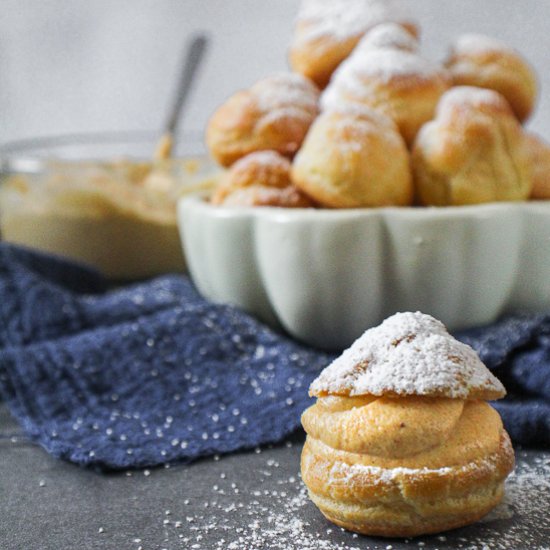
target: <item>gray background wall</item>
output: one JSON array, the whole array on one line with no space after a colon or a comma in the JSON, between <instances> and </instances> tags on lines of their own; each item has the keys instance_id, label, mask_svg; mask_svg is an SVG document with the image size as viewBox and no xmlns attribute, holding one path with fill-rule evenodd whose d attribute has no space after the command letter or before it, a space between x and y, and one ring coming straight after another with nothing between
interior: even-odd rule
<instances>
[{"instance_id":1,"label":"gray background wall","mask_svg":"<svg viewBox=\"0 0 550 550\"><path fill-rule=\"evenodd\" d=\"M0 142L27 137L87 131L156 129L163 119L184 38L195 30L209 30L213 40L208 60L190 105L184 125L186 130L202 130L209 114L228 94L271 72L286 69L286 52L299 0L2 0L0 11ZM538 69L543 90L538 110L530 125L550 137L550 40L547 35L550 18L550 0L405 0L422 25L424 54L440 59L445 53L449 40L465 31L485 32L505 40L522 51Z\"/></svg>"}]
</instances>

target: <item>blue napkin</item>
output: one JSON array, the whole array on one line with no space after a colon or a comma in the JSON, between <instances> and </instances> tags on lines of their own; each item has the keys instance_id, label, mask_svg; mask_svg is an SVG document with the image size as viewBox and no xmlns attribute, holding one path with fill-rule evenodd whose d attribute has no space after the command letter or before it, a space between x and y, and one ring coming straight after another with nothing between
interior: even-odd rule
<instances>
[{"instance_id":1,"label":"blue napkin","mask_svg":"<svg viewBox=\"0 0 550 550\"><path fill-rule=\"evenodd\" d=\"M300 414L311 402L307 395L308 385L333 357L317 350L307 348L267 328L234 307L211 304L200 297L186 276L167 276L113 290L94 271L51 257L3 244L0 248L0 394L28 434L53 455L84 465L112 469L152 466L167 462L190 461L203 456L251 448L283 439L300 425ZM483 359L511 390L511 397L496 404L515 443L550 446L550 316L518 316L460 336L479 351Z\"/></svg>"}]
</instances>

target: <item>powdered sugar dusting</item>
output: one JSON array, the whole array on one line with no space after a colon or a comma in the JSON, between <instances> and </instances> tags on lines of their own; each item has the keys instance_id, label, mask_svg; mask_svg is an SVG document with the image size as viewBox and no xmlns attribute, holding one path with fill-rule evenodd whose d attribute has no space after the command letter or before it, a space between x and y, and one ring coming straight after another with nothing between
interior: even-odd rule
<instances>
[{"instance_id":1,"label":"powdered sugar dusting","mask_svg":"<svg viewBox=\"0 0 550 550\"><path fill-rule=\"evenodd\" d=\"M512 53L515 53L515 50L499 40L484 35L471 33L460 36L455 42L452 47L452 53L459 55L478 55L487 53L504 51Z\"/></svg>"},{"instance_id":2,"label":"powdered sugar dusting","mask_svg":"<svg viewBox=\"0 0 550 550\"><path fill-rule=\"evenodd\" d=\"M366 52L359 51L357 56L353 54L336 72L335 79L346 80L352 75L368 77L377 76L381 81L388 82L394 77L413 76L420 78L430 78L443 72L441 66L424 58L413 52L394 49L373 49Z\"/></svg>"},{"instance_id":3,"label":"powdered sugar dusting","mask_svg":"<svg viewBox=\"0 0 550 550\"><path fill-rule=\"evenodd\" d=\"M334 113L342 117L343 120L352 119L354 124L358 124L362 121L371 121L376 124L381 126L390 127L396 129L395 124L391 118L379 111L360 103L354 103L340 102L330 106L329 112Z\"/></svg>"},{"instance_id":4,"label":"powdered sugar dusting","mask_svg":"<svg viewBox=\"0 0 550 550\"><path fill-rule=\"evenodd\" d=\"M362 35L373 27L381 23L391 21L398 22L407 20L403 7L403 3L395 0L303 0L297 18L297 25L303 25L304 30L297 37L297 42L305 43L325 37L338 41Z\"/></svg>"},{"instance_id":5,"label":"powdered sugar dusting","mask_svg":"<svg viewBox=\"0 0 550 550\"><path fill-rule=\"evenodd\" d=\"M282 188L269 187L265 185L254 185L236 190L224 200L223 205L230 207L240 207L265 206L291 208L306 208L311 206L310 202L296 187L292 185Z\"/></svg>"},{"instance_id":6,"label":"powdered sugar dusting","mask_svg":"<svg viewBox=\"0 0 550 550\"><path fill-rule=\"evenodd\" d=\"M388 469L374 466L370 466L359 464L348 464L340 462L335 463L331 469L329 475L329 483L347 484L355 477L363 475L373 476L378 479L380 483L386 484L398 481L403 477L414 478L420 478L424 476L445 476L455 472L466 472L479 470L481 463L479 461L468 463L455 468L447 467L443 467L435 469L425 468L414 469L399 467ZM495 468L495 457L482 460L483 466L489 468Z\"/></svg>"},{"instance_id":7,"label":"powdered sugar dusting","mask_svg":"<svg viewBox=\"0 0 550 550\"><path fill-rule=\"evenodd\" d=\"M355 52L363 52L370 49L398 49L413 52L417 51L419 45L417 39L412 35L401 25L394 23L385 23L377 26L367 33L361 40L357 46Z\"/></svg>"},{"instance_id":8,"label":"powdered sugar dusting","mask_svg":"<svg viewBox=\"0 0 550 550\"><path fill-rule=\"evenodd\" d=\"M496 470L499 457L499 452L481 459L452 467L430 468L408 468L402 467L388 468L384 468L376 466L359 464L348 464L344 462L335 462L330 471L329 476L329 482L332 484L349 484L352 480L358 476L366 475L375 478L382 484L389 484L395 482L399 482L401 478L421 478L425 476L439 476L443 477L452 474L465 474L473 471L477 472L481 469L492 471ZM510 441L507 437L504 443L504 447L507 453L513 454L513 449Z\"/></svg>"},{"instance_id":9,"label":"powdered sugar dusting","mask_svg":"<svg viewBox=\"0 0 550 550\"><path fill-rule=\"evenodd\" d=\"M363 97L368 97L372 81L388 85L395 79L410 78L417 82L421 80L430 80L438 78L446 79L446 72L441 66L426 59L413 52L396 49L370 49L358 48L348 59L343 62L335 72L327 89L321 96L321 108L326 109L341 102L343 98L349 99L355 97L359 99Z\"/></svg>"},{"instance_id":10,"label":"powdered sugar dusting","mask_svg":"<svg viewBox=\"0 0 550 550\"><path fill-rule=\"evenodd\" d=\"M301 75L289 73L280 73L261 80L251 87L250 91L254 96L260 109L268 113L278 109L290 109L294 115L314 115L317 110L317 104L319 95L319 91L313 83Z\"/></svg>"},{"instance_id":11,"label":"powdered sugar dusting","mask_svg":"<svg viewBox=\"0 0 550 550\"><path fill-rule=\"evenodd\" d=\"M269 169L276 169L280 171L285 172L290 169L290 161L276 151L266 150L264 151L256 151L236 161L232 167L233 170L246 170L253 167Z\"/></svg>"},{"instance_id":12,"label":"powdered sugar dusting","mask_svg":"<svg viewBox=\"0 0 550 550\"><path fill-rule=\"evenodd\" d=\"M506 104L505 100L496 91L470 86L458 86L450 89L441 97L437 110L440 113L457 106L461 107L470 106L478 109L487 106L495 106L499 107Z\"/></svg>"},{"instance_id":13,"label":"powdered sugar dusting","mask_svg":"<svg viewBox=\"0 0 550 550\"><path fill-rule=\"evenodd\" d=\"M321 373L311 386L309 391L313 395L335 394L342 395L436 395L462 399L475 398L492 399L505 396L504 386L489 371L472 348L458 341L449 335L444 325L429 315L408 312L395 314L377 327L368 330L347 350Z\"/></svg>"},{"instance_id":14,"label":"powdered sugar dusting","mask_svg":"<svg viewBox=\"0 0 550 550\"><path fill-rule=\"evenodd\" d=\"M381 483L385 484L393 482L404 476L413 476L418 477L426 475L432 475L443 476L450 473L452 469L448 467L444 467L437 469L432 469L424 468L420 469L400 468L385 469L380 467L357 464L348 464L340 462L336 462L332 467L329 474L328 482L331 484L348 484L351 480L357 476L364 475L375 476Z\"/></svg>"}]
</instances>

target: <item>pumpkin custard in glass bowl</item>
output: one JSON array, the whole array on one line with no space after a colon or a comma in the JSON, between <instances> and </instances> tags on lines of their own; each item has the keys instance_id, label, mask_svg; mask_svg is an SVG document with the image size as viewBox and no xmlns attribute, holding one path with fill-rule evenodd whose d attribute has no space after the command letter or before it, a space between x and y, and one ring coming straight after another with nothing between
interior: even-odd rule
<instances>
[{"instance_id":1,"label":"pumpkin custard in glass bowl","mask_svg":"<svg viewBox=\"0 0 550 550\"><path fill-rule=\"evenodd\" d=\"M133 280L170 272L183 272L186 268L176 224L176 203L178 198L190 192L207 189L213 184L209 174L216 172L212 164L202 153L200 143L185 140L176 158L151 161L155 137L144 134L108 134L96 136L71 136L33 140L3 146L0 150L0 228L3 240L52 253L91 265L113 280Z\"/></svg>"}]
</instances>

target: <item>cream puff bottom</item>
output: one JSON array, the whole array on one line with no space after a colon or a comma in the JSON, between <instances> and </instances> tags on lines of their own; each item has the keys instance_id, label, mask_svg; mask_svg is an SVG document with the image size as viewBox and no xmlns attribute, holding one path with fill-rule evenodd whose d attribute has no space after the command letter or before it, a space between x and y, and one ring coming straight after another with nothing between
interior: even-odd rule
<instances>
[{"instance_id":1,"label":"cream puff bottom","mask_svg":"<svg viewBox=\"0 0 550 550\"><path fill-rule=\"evenodd\" d=\"M502 500L505 478L514 467L514 454L508 435L504 430L498 413L485 402L462 402L463 410L458 416L456 401L424 398L407 398L395 399L403 408L396 407L386 398L366 400L349 409L341 404L350 398L338 398L327 404L321 400L304 414L303 420L308 436L302 454L302 476L312 500L329 520L340 526L363 534L381 536L412 536L438 532L467 525L481 518ZM334 448L320 438L327 439L334 444L334 431L320 433L319 426L343 427L349 431L361 430L362 437L376 441L379 436L375 428L371 434L365 432L363 422L351 420L358 415L372 415L371 407L384 407L387 402L394 412L384 420L393 446L377 446L377 456L355 451L360 445L349 432L344 447L353 447L354 451ZM428 424L423 438L422 422L415 424L406 401L417 410L418 421L437 404L444 426L434 438L433 425ZM409 427L427 446L422 450L408 442L406 432L401 439L397 436L400 430L407 432ZM400 421L400 416L407 410L407 422ZM411 455L403 456L403 449L411 448ZM446 407L449 414L443 414Z\"/></svg>"}]
</instances>

